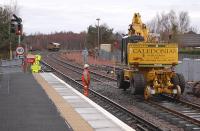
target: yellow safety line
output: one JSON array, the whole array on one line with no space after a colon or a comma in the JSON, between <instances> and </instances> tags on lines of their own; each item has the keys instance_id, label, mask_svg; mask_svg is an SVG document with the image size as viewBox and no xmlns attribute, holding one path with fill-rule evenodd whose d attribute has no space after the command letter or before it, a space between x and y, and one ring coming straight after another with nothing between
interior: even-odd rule
<instances>
[{"instance_id":1,"label":"yellow safety line","mask_svg":"<svg viewBox=\"0 0 200 131\"><path fill-rule=\"evenodd\" d=\"M45 91L49 97L53 102L59 111L61 115L70 125L74 131L93 131L93 129L89 124L89 123L82 118L74 109L71 105L62 98L63 97L59 95L54 88L50 87L52 86L48 84L47 81L43 80L45 79L40 76L42 75L35 73L37 74L32 74Z\"/></svg>"}]
</instances>

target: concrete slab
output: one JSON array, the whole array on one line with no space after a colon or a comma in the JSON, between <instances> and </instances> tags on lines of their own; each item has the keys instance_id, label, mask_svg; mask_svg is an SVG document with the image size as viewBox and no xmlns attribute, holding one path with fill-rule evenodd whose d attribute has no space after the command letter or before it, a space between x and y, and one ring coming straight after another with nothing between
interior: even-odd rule
<instances>
[{"instance_id":1,"label":"concrete slab","mask_svg":"<svg viewBox=\"0 0 200 131\"><path fill-rule=\"evenodd\" d=\"M94 114L88 113L84 114L82 113L81 115L84 119L88 121L97 120L106 120L105 116L99 113Z\"/></svg>"},{"instance_id":2,"label":"concrete slab","mask_svg":"<svg viewBox=\"0 0 200 131\"><path fill-rule=\"evenodd\" d=\"M66 100L70 103L84 103L85 101L81 99L68 99Z\"/></svg>"},{"instance_id":3,"label":"concrete slab","mask_svg":"<svg viewBox=\"0 0 200 131\"><path fill-rule=\"evenodd\" d=\"M87 113L87 114L91 113L92 114L99 113L99 111L94 108L75 108L76 111L81 114Z\"/></svg>"},{"instance_id":4,"label":"concrete slab","mask_svg":"<svg viewBox=\"0 0 200 131\"><path fill-rule=\"evenodd\" d=\"M184 113L184 115L200 115L200 113L192 112L194 113L189 112L191 113Z\"/></svg>"},{"instance_id":5,"label":"concrete slab","mask_svg":"<svg viewBox=\"0 0 200 131\"><path fill-rule=\"evenodd\" d=\"M123 131L121 129L117 128L113 128L115 127L111 128L101 128L97 129L99 128L95 129L95 131Z\"/></svg>"},{"instance_id":6,"label":"concrete slab","mask_svg":"<svg viewBox=\"0 0 200 131\"><path fill-rule=\"evenodd\" d=\"M187 123L188 125L188 122L183 120L182 121L178 121L178 123L179 127L184 128Z\"/></svg>"},{"instance_id":7,"label":"concrete slab","mask_svg":"<svg viewBox=\"0 0 200 131\"><path fill-rule=\"evenodd\" d=\"M58 93L63 96L73 95L74 97L75 93L74 92L64 91Z\"/></svg>"},{"instance_id":8,"label":"concrete slab","mask_svg":"<svg viewBox=\"0 0 200 131\"><path fill-rule=\"evenodd\" d=\"M69 91L68 92L70 91L66 89L68 88L53 88L56 90L61 92L65 91L65 92Z\"/></svg>"},{"instance_id":9,"label":"concrete slab","mask_svg":"<svg viewBox=\"0 0 200 131\"><path fill-rule=\"evenodd\" d=\"M193 124L185 124L185 130L188 131L193 131L191 130L197 126Z\"/></svg>"},{"instance_id":10,"label":"concrete slab","mask_svg":"<svg viewBox=\"0 0 200 131\"><path fill-rule=\"evenodd\" d=\"M187 113L194 113L199 111L193 110L184 110L180 112Z\"/></svg>"},{"instance_id":11,"label":"concrete slab","mask_svg":"<svg viewBox=\"0 0 200 131\"><path fill-rule=\"evenodd\" d=\"M76 99L81 99L79 96L75 95L64 95L63 98L67 100Z\"/></svg>"},{"instance_id":12,"label":"concrete slab","mask_svg":"<svg viewBox=\"0 0 200 131\"><path fill-rule=\"evenodd\" d=\"M96 129L99 128L105 128L114 127L118 127L116 125L108 120L91 120L93 121L88 121L92 126L92 127Z\"/></svg>"},{"instance_id":13,"label":"concrete slab","mask_svg":"<svg viewBox=\"0 0 200 131\"><path fill-rule=\"evenodd\" d=\"M188 115L189 117L196 118L200 118L200 115Z\"/></svg>"},{"instance_id":14,"label":"concrete slab","mask_svg":"<svg viewBox=\"0 0 200 131\"><path fill-rule=\"evenodd\" d=\"M166 115L166 119L167 121L171 121L173 117L174 118L176 118L172 115L168 115L170 114Z\"/></svg>"},{"instance_id":15,"label":"concrete slab","mask_svg":"<svg viewBox=\"0 0 200 131\"><path fill-rule=\"evenodd\" d=\"M71 103L72 107L77 108L91 108L92 106L87 103L83 102L79 103L81 102L77 103Z\"/></svg>"},{"instance_id":16,"label":"concrete slab","mask_svg":"<svg viewBox=\"0 0 200 131\"><path fill-rule=\"evenodd\" d=\"M159 113L161 114L157 117L161 118L165 118L168 117L166 116L170 114L164 112L163 113Z\"/></svg>"},{"instance_id":17,"label":"concrete slab","mask_svg":"<svg viewBox=\"0 0 200 131\"><path fill-rule=\"evenodd\" d=\"M200 131L200 127L194 127L196 128L192 128L192 131Z\"/></svg>"},{"instance_id":18,"label":"concrete slab","mask_svg":"<svg viewBox=\"0 0 200 131\"><path fill-rule=\"evenodd\" d=\"M179 118L171 118L172 125L173 124L178 124L181 119Z\"/></svg>"}]
</instances>

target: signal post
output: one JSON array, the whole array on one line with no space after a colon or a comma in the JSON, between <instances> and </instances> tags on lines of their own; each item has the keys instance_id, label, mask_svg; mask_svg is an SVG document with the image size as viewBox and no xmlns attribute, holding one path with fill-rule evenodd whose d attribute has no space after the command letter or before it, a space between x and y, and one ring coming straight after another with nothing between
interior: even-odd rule
<instances>
[{"instance_id":1,"label":"signal post","mask_svg":"<svg viewBox=\"0 0 200 131\"><path fill-rule=\"evenodd\" d=\"M15 33L18 37L18 45L20 45L21 41L22 30L22 26L21 22L22 24L22 20L19 16L18 18L14 13L13 16L15 19L12 19L11 22L13 21L15 23L11 23L12 26L10 27L15 26L13 28L15 29L12 29L13 33Z\"/></svg>"},{"instance_id":2,"label":"signal post","mask_svg":"<svg viewBox=\"0 0 200 131\"><path fill-rule=\"evenodd\" d=\"M24 47L21 46L21 37L23 30L22 32L23 27L22 23L22 19L14 14L13 13L13 18L11 20L10 29L10 33L12 33L18 36L18 45L16 49L16 55L17 57L22 59L22 64L23 68L26 68L26 63L24 59L25 55L24 53L25 53ZM11 41L10 43L10 52L11 52ZM10 59L12 56L12 54L10 53Z\"/></svg>"},{"instance_id":3,"label":"signal post","mask_svg":"<svg viewBox=\"0 0 200 131\"><path fill-rule=\"evenodd\" d=\"M10 33L16 33L14 34L18 36L18 46L16 50L17 54L17 55L19 58L23 58L24 57L24 49L21 45L21 41L22 29L22 19L14 14L13 15L13 19L11 19L11 23L10 28L11 26L10 31ZM19 51L20 48L21 51ZM22 52L23 50L23 53L20 52Z\"/></svg>"}]
</instances>

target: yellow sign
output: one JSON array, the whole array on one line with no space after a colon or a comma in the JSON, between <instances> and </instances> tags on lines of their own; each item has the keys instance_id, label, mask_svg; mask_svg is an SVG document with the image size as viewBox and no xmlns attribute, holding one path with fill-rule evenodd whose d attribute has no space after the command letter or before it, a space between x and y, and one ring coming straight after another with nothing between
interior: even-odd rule
<instances>
[{"instance_id":1,"label":"yellow sign","mask_svg":"<svg viewBox=\"0 0 200 131\"><path fill-rule=\"evenodd\" d=\"M145 44L129 43L128 48L128 58L129 64L138 63L138 64L147 65L153 64L154 65L164 65L168 64L171 65L177 63L178 63L178 48L176 44L165 44L167 45L161 44Z\"/></svg>"}]
</instances>

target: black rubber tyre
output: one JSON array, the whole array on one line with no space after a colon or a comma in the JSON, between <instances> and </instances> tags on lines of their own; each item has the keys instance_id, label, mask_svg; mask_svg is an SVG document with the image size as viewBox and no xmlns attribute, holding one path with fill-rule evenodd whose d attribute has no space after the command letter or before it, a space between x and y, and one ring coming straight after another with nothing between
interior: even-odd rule
<instances>
[{"instance_id":1,"label":"black rubber tyre","mask_svg":"<svg viewBox=\"0 0 200 131\"><path fill-rule=\"evenodd\" d=\"M132 80L130 81L131 93L134 94L143 94L144 93L144 89L146 85L146 81L143 74L139 73L135 73Z\"/></svg>"},{"instance_id":2,"label":"black rubber tyre","mask_svg":"<svg viewBox=\"0 0 200 131\"><path fill-rule=\"evenodd\" d=\"M178 85L179 85L181 89L181 93L183 93L185 89L185 80L183 75L178 73L175 73L177 74L173 77L172 78L171 80L172 82L175 86Z\"/></svg>"},{"instance_id":3,"label":"black rubber tyre","mask_svg":"<svg viewBox=\"0 0 200 131\"><path fill-rule=\"evenodd\" d=\"M195 96L200 97L200 87L199 89L200 85L200 81L196 82L193 86L192 91Z\"/></svg>"},{"instance_id":4,"label":"black rubber tyre","mask_svg":"<svg viewBox=\"0 0 200 131\"><path fill-rule=\"evenodd\" d=\"M177 74L174 74L176 75L171 78L171 82L175 85L179 85L179 79Z\"/></svg>"},{"instance_id":5,"label":"black rubber tyre","mask_svg":"<svg viewBox=\"0 0 200 131\"><path fill-rule=\"evenodd\" d=\"M126 90L128 87L129 89L130 83L125 81L124 80L124 72L123 71L119 71L117 74L117 86L118 88Z\"/></svg>"},{"instance_id":6,"label":"black rubber tyre","mask_svg":"<svg viewBox=\"0 0 200 131\"><path fill-rule=\"evenodd\" d=\"M185 81L185 79L183 75L184 74L178 74L177 72L177 74L179 81L179 85L181 89L181 93L183 93L185 89L185 84L186 86Z\"/></svg>"}]
</instances>

